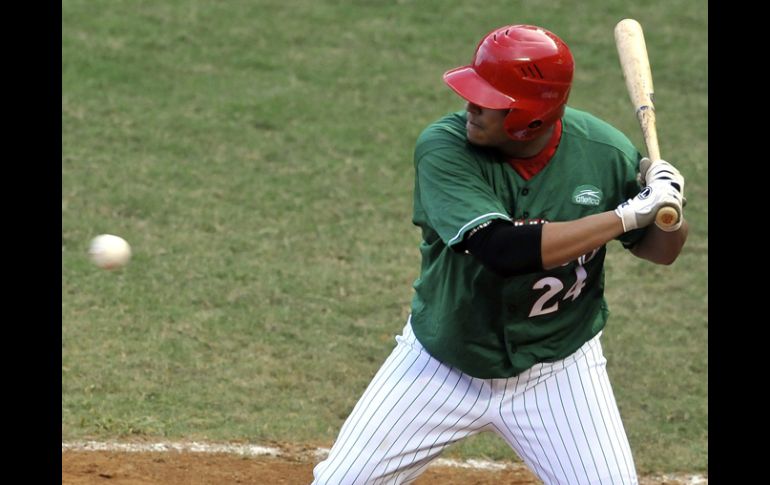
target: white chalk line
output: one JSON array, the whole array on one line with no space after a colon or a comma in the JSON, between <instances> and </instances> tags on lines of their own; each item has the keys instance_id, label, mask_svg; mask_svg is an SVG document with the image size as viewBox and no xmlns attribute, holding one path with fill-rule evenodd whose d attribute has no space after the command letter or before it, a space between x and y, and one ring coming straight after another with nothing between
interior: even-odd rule
<instances>
[{"instance_id":1,"label":"white chalk line","mask_svg":"<svg viewBox=\"0 0 770 485\"><path fill-rule=\"evenodd\" d=\"M62 451L103 451L126 452L167 452L171 451L199 453L222 453L249 456L262 456L266 455L279 456L283 453L277 448L249 445L223 444L194 442L172 442L138 443L103 442L91 441L79 441L77 442L62 443Z\"/></svg>"},{"instance_id":2,"label":"white chalk line","mask_svg":"<svg viewBox=\"0 0 770 485\"><path fill-rule=\"evenodd\" d=\"M215 453L232 454L244 456L273 456L277 457L290 455L278 448L247 444L210 443L193 441L189 442L161 442L147 443L80 441L62 442L62 451L97 451L120 452L164 452ZM526 468L524 464L510 463L503 463L472 459L460 461L449 459L439 458L432 463L431 467L453 467L492 471L499 471L509 469L521 469ZM702 475L685 475L665 474L647 477L647 480L660 480L675 481L683 485L708 485L708 479ZM329 448L318 448L309 453L318 459L324 459L328 454Z\"/></svg>"}]
</instances>

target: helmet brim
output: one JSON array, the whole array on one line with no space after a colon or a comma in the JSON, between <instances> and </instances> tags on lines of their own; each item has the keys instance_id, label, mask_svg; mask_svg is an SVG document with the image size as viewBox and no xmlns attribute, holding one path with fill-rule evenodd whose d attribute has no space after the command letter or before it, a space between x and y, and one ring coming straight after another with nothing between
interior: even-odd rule
<instances>
[{"instance_id":1,"label":"helmet brim","mask_svg":"<svg viewBox=\"0 0 770 485\"><path fill-rule=\"evenodd\" d=\"M489 83L476 73L472 66L463 66L447 71L443 76L443 81L460 96L464 99L478 106L489 109L507 109L512 107L516 104L516 100L502 93L496 89Z\"/></svg>"}]
</instances>

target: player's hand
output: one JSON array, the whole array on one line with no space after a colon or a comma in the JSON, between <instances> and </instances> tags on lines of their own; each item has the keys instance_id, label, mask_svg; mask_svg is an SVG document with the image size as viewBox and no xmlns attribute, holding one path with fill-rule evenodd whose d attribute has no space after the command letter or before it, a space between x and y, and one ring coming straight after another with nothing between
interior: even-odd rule
<instances>
[{"instance_id":1,"label":"player's hand","mask_svg":"<svg viewBox=\"0 0 770 485\"><path fill-rule=\"evenodd\" d=\"M653 164L653 161L647 157L640 159L640 177L645 185L657 180L664 180L669 182L680 193L682 202L681 207L685 207L687 202L684 192L685 183L684 178L678 170L668 162L664 160L656 160ZM680 216L676 224L666 227L655 224L662 230L668 232L672 232L677 230L681 227L683 219L683 215L680 208Z\"/></svg>"},{"instance_id":2,"label":"player's hand","mask_svg":"<svg viewBox=\"0 0 770 485\"><path fill-rule=\"evenodd\" d=\"M649 185L651 182L659 180L667 180L673 187L677 189L681 196L684 203L686 203L684 193L685 179L675 167L665 160L657 160L653 162L650 158L645 157L640 160L640 180L643 186Z\"/></svg>"},{"instance_id":3,"label":"player's hand","mask_svg":"<svg viewBox=\"0 0 770 485\"><path fill-rule=\"evenodd\" d=\"M682 215L682 199L678 190L667 180L657 180L651 182L634 197L621 204L615 209L615 213L620 217L625 232L635 229L645 227L653 223L659 209L665 206L674 206ZM674 228L665 228L666 232L678 229L683 221L681 216Z\"/></svg>"}]
</instances>

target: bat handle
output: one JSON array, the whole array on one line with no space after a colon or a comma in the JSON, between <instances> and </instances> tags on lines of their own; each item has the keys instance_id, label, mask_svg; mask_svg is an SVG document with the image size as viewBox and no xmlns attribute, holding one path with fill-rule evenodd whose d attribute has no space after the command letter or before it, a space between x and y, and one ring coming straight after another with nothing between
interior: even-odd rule
<instances>
[{"instance_id":1,"label":"bat handle","mask_svg":"<svg viewBox=\"0 0 770 485\"><path fill-rule=\"evenodd\" d=\"M660 151L656 127L656 117L654 107L650 100L650 104L638 107L636 112L638 121L641 128L645 145L647 150L648 158L654 162L661 159Z\"/></svg>"},{"instance_id":2,"label":"bat handle","mask_svg":"<svg viewBox=\"0 0 770 485\"><path fill-rule=\"evenodd\" d=\"M673 226L679 221L681 216L680 212L675 206L668 205L659 209L656 215L656 223L659 227L666 228ZM660 159L660 156L656 138L652 138L653 141L647 143L648 147L648 157L654 161Z\"/></svg>"},{"instance_id":3,"label":"bat handle","mask_svg":"<svg viewBox=\"0 0 770 485\"><path fill-rule=\"evenodd\" d=\"M655 112L651 102L649 106L641 106L637 111L637 117L643 132L643 136L647 150L648 157L653 163L661 158L659 145L657 137L656 127ZM674 225L678 222L681 215L675 206L665 206L660 209L656 215L656 222L658 226L666 228Z\"/></svg>"}]
</instances>

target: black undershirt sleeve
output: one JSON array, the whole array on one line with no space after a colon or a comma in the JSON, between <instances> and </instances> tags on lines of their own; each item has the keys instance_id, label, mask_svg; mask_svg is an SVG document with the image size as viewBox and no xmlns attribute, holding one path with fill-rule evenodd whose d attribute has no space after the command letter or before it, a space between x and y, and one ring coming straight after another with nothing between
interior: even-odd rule
<instances>
[{"instance_id":1,"label":"black undershirt sleeve","mask_svg":"<svg viewBox=\"0 0 770 485\"><path fill-rule=\"evenodd\" d=\"M472 232L467 236L462 248L478 259L486 268L502 277L506 277L535 272L543 270L541 255L542 224L514 226L511 222L496 220L487 226Z\"/></svg>"}]
</instances>

